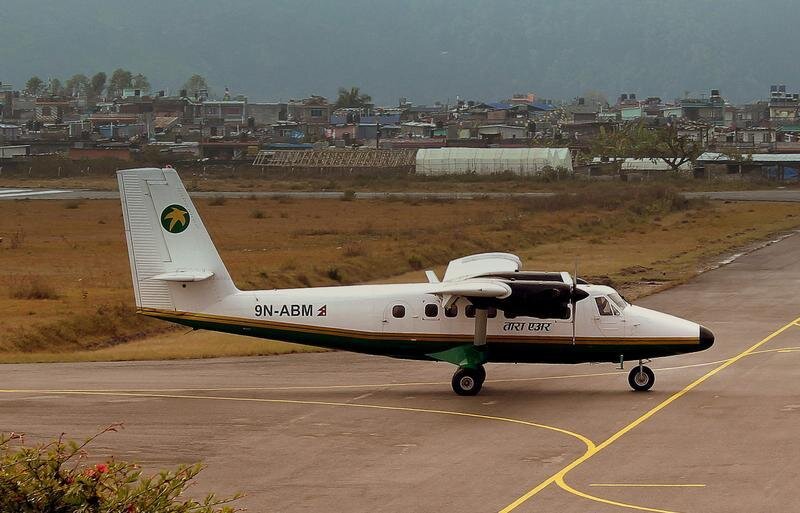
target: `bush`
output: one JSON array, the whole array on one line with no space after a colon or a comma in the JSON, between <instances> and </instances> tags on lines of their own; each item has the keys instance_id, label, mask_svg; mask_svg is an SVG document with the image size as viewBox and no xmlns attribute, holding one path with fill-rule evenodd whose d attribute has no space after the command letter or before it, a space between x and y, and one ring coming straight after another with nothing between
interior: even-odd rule
<instances>
[{"instance_id":1,"label":"bush","mask_svg":"<svg viewBox=\"0 0 800 513\"><path fill-rule=\"evenodd\" d=\"M226 197L222 195L214 195L209 201L209 205L212 206L220 206L224 205L227 201Z\"/></svg>"},{"instance_id":2,"label":"bush","mask_svg":"<svg viewBox=\"0 0 800 513\"><path fill-rule=\"evenodd\" d=\"M424 264L422 260L419 256L413 255L412 256L408 258L408 263L412 270L421 270L424 266Z\"/></svg>"},{"instance_id":3,"label":"bush","mask_svg":"<svg viewBox=\"0 0 800 513\"><path fill-rule=\"evenodd\" d=\"M175 471L164 471L154 476L145 477L137 465L112 459L102 463L90 463L86 448L100 435L119 429L120 424L109 427L80 444L61 439L45 444L26 446L21 434L0 435L0 511L7 513L48 513L52 512L121 513L232 513L238 510L227 505L241 497L220 498L210 495L200 502L181 497L196 476L202 469L202 465L180 466Z\"/></svg>"},{"instance_id":4,"label":"bush","mask_svg":"<svg viewBox=\"0 0 800 513\"><path fill-rule=\"evenodd\" d=\"M50 299L57 299L59 296L54 287L40 276L23 276L12 281L9 286L9 296L13 299L39 300Z\"/></svg>"},{"instance_id":5,"label":"bush","mask_svg":"<svg viewBox=\"0 0 800 513\"><path fill-rule=\"evenodd\" d=\"M251 212L251 217L255 219L262 219L266 217L265 213L261 210L257 209Z\"/></svg>"},{"instance_id":6,"label":"bush","mask_svg":"<svg viewBox=\"0 0 800 513\"><path fill-rule=\"evenodd\" d=\"M342 277L340 272L338 268L332 267L328 269L326 274L328 278L334 281L341 282L343 278Z\"/></svg>"}]
</instances>

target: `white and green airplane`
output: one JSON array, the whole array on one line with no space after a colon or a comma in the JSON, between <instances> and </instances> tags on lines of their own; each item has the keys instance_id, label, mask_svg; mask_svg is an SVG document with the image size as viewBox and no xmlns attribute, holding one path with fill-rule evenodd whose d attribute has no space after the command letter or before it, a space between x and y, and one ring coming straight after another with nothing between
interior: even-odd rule
<instances>
[{"instance_id":1,"label":"white and green airplane","mask_svg":"<svg viewBox=\"0 0 800 513\"><path fill-rule=\"evenodd\" d=\"M175 169L146 168L119 171L118 177L137 311L142 314L197 328L397 358L448 362L458 366L451 383L454 391L462 396L478 394L486 376L483 365L488 362L567 363L638 361L628 377L634 390L649 390L656 377L642 362L654 358L704 350L712 346L715 336L705 327L687 320L629 304L611 287L586 283L565 272L522 272L520 258L509 253L484 253L451 260L441 281L432 271L427 271L427 283L345 286L274 290L242 291L235 286Z\"/></svg>"}]
</instances>

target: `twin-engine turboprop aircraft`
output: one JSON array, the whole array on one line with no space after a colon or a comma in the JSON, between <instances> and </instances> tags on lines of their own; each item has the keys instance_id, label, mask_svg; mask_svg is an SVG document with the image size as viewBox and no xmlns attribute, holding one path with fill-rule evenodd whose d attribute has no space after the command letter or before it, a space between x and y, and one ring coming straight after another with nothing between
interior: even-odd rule
<instances>
[{"instance_id":1,"label":"twin-engine turboprop aircraft","mask_svg":"<svg viewBox=\"0 0 800 513\"><path fill-rule=\"evenodd\" d=\"M652 358L706 350L714 343L713 333L696 323L627 303L614 289L577 280L567 272L520 272L520 258L508 253L483 253L451 261L441 281L429 270L427 283L344 286L278 290L240 291L234 285L209 236L198 213L175 170L150 168L119 171L118 176L137 310L143 314L193 327L397 358L442 361L458 365L452 380L453 391L461 395L476 395L487 377L483 365L488 362L564 363L639 361L628 376L633 390L649 390L656 377L642 362Z\"/></svg>"}]
</instances>

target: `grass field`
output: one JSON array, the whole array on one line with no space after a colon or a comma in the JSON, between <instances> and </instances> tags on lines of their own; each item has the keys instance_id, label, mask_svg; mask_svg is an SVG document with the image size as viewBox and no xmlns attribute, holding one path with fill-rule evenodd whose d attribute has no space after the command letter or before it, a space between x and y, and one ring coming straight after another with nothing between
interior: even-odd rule
<instances>
[{"instance_id":1,"label":"grass field","mask_svg":"<svg viewBox=\"0 0 800 513\"><path fill-rule=\"evenodd\" d=\"M441 274L449 259L481 251L510 251L521 255L527 269L572 270L577 256L581 275L616 285L632 297L683 281L720 255L800 224L800 207L792 204L687 202L665 188L626 185L588 193L533 200L388 201L294 200L290 199L200 200L197 206L238 286L243 289L345 284L375 281L424 281L423 269L434 268ZM84 201L0 201L0 362L65 360L174 358L291 352L301 347L226 335L198 332L188 335L166 323L133 315L133 299L119 202L102 200Z\"/></svg>"}]
</instances>

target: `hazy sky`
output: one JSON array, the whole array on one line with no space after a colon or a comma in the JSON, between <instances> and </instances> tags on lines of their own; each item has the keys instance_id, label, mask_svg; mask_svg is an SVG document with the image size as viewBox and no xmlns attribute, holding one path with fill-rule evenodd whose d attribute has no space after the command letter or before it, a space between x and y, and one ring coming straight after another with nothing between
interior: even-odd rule
<instances>
[{"instance_id":1,"label":"hazy sky","mask_svg":"<svg viewBox=\"0 0 800 513\"><path fill-rule=\"evenodd\" d=\"M594 89L612 98L627 91L669 99L718 87L726 97L739 103L766 96L770 83L786 83L791 91L800 91L800 65L796 64L800 45L800 3L790 0L355 0L135 0L0 0L0 80L21 87L30 75L65 79L75 73L91 74L123 67L146 74L155 88L176 90L193 73L203 74L218 93L226 86L253 99L282 100L314 93L334 97L339 86L359 86L381 103L394 104L401 95L419 103L461 98L492 100L531 90L543 97L568 99Z\"/></svg>"}]
</instances>

